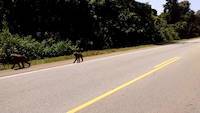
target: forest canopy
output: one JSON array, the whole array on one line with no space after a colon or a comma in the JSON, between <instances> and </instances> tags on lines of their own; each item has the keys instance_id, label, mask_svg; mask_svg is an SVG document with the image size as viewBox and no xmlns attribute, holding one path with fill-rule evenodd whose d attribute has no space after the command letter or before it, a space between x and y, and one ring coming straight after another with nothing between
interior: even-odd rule
<instances>
[{"instance_id":1,"label":"forest canopy","mask_svg":"<svg viewBox=\"0 0 200 113\"><path fill-rule=\"evenodd\" d=\"M196 12L190 9L190 1L184 1L178 2L178 0L166 0L166 4L163 5L164 9L163 13L157 16L157 11L151 7L151 5L145 3L141 3L134 0L0 0L0 21L1 25L0 40L0 51L4 56L8 56L15 51L26 55L33 59L37 59L45 57L51 57L70 54L75 50L82 48L85 50L100 49L124 47L137 45L141 44L158 43L166 42L179 39L190 38L200 36L200 11Z\"/></svg>"}]
</instances>

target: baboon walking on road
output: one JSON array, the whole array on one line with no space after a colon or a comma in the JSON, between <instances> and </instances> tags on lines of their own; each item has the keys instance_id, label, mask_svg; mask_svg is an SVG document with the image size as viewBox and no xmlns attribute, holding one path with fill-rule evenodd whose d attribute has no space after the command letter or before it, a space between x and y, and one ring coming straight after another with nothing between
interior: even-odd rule
<instances>
[{"instance_id":1,"label":"baboon walking on road","mask_svg":"<svg viewBox=\"0 0 200 113\"><path fill-rule=\"evenodd\" d=\"M82 56L81 52L74 52L75 60L73 63L77 63L75 62L80 63L80 58L82 63L83 61L83 54Z\"/></svg>"},{"instance_id":2,"label":"baboon walking on road","mask_svg":"<svg viewBox=\"0 0 200 113\"><path fill-rule=\"evenodd\" d=\"M11 54L11 61L13 64L12 69L14 69L16 64L20 67L18 68L21 68L20 63L22 64L22 68L25 68L24 63L25 65L25 63L29 65L29 68L31 64L29 63L27 57L23 56L25 55L15 54Z\"/></svg>"}]
</instances>

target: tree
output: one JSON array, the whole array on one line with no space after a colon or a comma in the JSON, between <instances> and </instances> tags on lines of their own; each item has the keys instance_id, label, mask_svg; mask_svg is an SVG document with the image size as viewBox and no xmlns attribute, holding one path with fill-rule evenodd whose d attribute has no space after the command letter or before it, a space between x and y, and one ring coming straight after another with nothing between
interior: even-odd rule
<instances>
[{"instance_id":1,"label":"tree","mask_svg":"<svg viewBox=\"0 0 200 113\"><path fill-rule=\"evenodd\" d=\"M52 45L52 43L56 43L62 41L70 40L74 44L78 45L78 46L87 50L90 49L102 49L116 47L121 47L137 45L137 44L152 43L177 39L177 32L182 37L188 37L194 34L198 31L198 27L196 25L198 18L190 8L190 3L187 1L183 1L179 3L178 0L166 0L167 2L164 6L164 13L157 17L157 12L154 8L153 10L150 5L145 3L141 3L134 0L0 0L0 21L4 15L6 18L11 34L15 34L20 37L24 37L31 35L38 43L43 42L47 45ZM63 43L60 43L55 46L64 45ZM54 50L52 46L52 51Z\"/></svg>"},{"instance_id":2,"label":"tree","mask_svg":"<svg viewBox=\"0 0 200 113\"><path fill-rule=\"evenodd\" d=\"M173 24L179 21L180 17L180 11L178 5L178 0L166 0L166 4L164 6L164 13L168 13L167 17L167 21L169 24Z\"/></svg>"},{"instance_id":3,"label":"tree","mask_svg":"<svg viewBox=\"0 0 200 113\"><path fill-rule=\"evenodd\" d=\"M164 17L167 20L168 24L172 24L172 25L178 33L181 38L187 38L193 36L194 36L193 30L195 26L194 22L195 20L195 13L190 8L190 2L186 0L179 2L177 1L179 0L165 0L167 1L165 5L164 6L164 13L161 14L163 18Z\"/></svg>"},{"instance_id":4,"label":"tree","mask_svg":"<svg viewBox=\"0 0 200 113\"><path fill-rule=\"evenodd\" d=\"M194 25L191 31L192 31L193 35L196 36L200 36L200 10L198 10L194 16L194 18L193 25Z\"/></svg>"}]
</instances>

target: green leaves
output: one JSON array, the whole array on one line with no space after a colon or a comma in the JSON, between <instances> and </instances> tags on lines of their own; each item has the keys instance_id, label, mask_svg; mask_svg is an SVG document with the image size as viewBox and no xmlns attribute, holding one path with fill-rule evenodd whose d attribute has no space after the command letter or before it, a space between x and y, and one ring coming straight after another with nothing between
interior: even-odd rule
<instances>
[{"instance_id":1,"label":"green leaves","mask_svg":"<svg viewBox=\"0 0 200 113\"><path fill-rule=\"evenodd\" d=\"M168 41L185 37L194 36L198 36L200 31L199 18L190 8L190 3L187 1L178 2L178 0L166 0L166 4L164 6L164 11L161 15L157 16L157 11L148 4L137 2L134 0L13 0L4 0L3 6L0 6L0 20L4 17L9 23L3 23L2 36L2 42L0 42L0 47L6 48L7 54L14 51L18 51L34 58L52 57L66 54L70 54L73 49L77 49L77 46L86 50L91 49L101 49L117 47L123 47L149 43L164 42ZM77 42L79 44L72 44Z\"/></svg>"},{"instance_id":2,"label":"green leaves","mask_svg":"<svg viewBox=\"0 0 200 113\"><path fill-rule=\"evenodd\" d=\"M46 43L37 41L33 38L31 36L23 37L22 37L18 35L12 35L9 31L3 30L4 31L0 33L0 42L1 54L5 54L6 58L10 56L10 54L15 53L25 54L27 56L31 59L39 59L45 57L52 57L64 55L68 55L72 53L73 51L77 49L77 46L72 44L72 42L70 41L62 41L56 42L49 44L45 44L49 42L47 41Z\"/></svg>"}]
</instances>

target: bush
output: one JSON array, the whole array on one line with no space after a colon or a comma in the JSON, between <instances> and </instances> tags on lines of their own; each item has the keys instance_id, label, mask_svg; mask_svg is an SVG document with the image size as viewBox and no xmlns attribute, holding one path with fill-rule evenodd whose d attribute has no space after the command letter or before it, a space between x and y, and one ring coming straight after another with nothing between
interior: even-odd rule
<instances>
[{"instance_id":1,"label":"bush","mask_svg":"<svg viewBox=\"0 0 200 113\"><path fill-rule=\"evenodd\" d=\"M9 31L8 29L3 29L1 33L0 31L0 49L1 55L3 55L8 58L12 53L19 53L25 55L31 59L38 59L46 57L51 57L64 55L68 55L72 53L73 51L78 49L76 45L73 45L71 41L61 41L55 42L51 44L45 44L49 41L46 41L46 43L42 42L40 42L36 40L30 36L24 37L22 37L18 35L12 35Z\"/></svg>"},{"instance_id":2,"label":"bush","mask_svg":"<svg viewBox=\"0 0 200 113\"><path fill-rule=\"evenodd\" d=\"M44 49L44 56L47 57L53 57L57 56L66 55L72 54L73 51L78 49L77 46L73 45L72 45L71 41L60 41L56 43L55 43L50 46L46 46Z\"/></svg>"},{"instance_id":3,"label":"bush","mask_svg":"<svg viewBox=\"0 0 200 113\"><path fill-rule=\"evenodd\" d=\"M179 39L178 33L177 33L173 27L169 26L165 27L162 27L159 32L161 37L162 37L162 38L164 42L171 41Z\"/></svg>"},{"instance_id":4,"label":"bush","mask_svg":"<svg viewBox=\"0 0 200 113\"><path fill-rule=\"evenodd\" d=\"M180 39L178 33L176 31L174 26L172 25L167 24L166 20L162 19L164 18L158 17L156 18L155 19L155 23L154 23L158 32L157 33L157 38L155 38L155 42L168 42L173 40L177 40Z\"/></svg>"}]
</instances>

